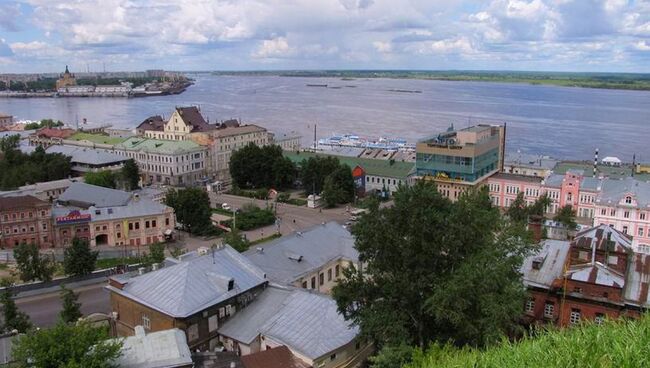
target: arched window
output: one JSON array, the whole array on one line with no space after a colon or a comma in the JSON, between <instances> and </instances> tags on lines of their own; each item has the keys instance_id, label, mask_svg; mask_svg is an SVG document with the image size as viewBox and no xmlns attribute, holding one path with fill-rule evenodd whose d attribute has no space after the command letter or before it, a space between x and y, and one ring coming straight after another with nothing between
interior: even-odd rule
<instances>
[{"instance_id":1,"label":"arched window","mask_svg":"<svg viewBox=\"0 0 650 368\"><path fill-rule=\"evenodd\" d=\"M627 204L631 204L632 202L632 197L630 196L626 196L625 199L625 203Z\"/></svg>"}]
</instances>

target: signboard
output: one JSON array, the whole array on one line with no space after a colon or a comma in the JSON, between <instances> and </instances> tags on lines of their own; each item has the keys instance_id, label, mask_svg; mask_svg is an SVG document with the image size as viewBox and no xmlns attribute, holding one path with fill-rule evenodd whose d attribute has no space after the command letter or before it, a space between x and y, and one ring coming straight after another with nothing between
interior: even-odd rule
<instances>
[{"instance_id":1,"label":"signboard","mask_svg":"<svg viewBox=\"0 0 650 368\"><path fill-rule=\"evenodd\" d=\"M365 172L361 166L357 166L352 170L352 174L355 186L355 189L358 196L361 197L365 194L365 183L366 177Z\"/></svg>"},{"instance_id":2,"label":"signboard","mask_svg":"<svg viewBox=\"0 0 650 368\"><path fill-rule=\"evenodd\" d=\"M91 214L81 214L79 210L74 210L69 212L67 216L60 216L55 219L57 224L73 224L77 223L90 222L91 218Z\"/></svg>"}]
</instances>

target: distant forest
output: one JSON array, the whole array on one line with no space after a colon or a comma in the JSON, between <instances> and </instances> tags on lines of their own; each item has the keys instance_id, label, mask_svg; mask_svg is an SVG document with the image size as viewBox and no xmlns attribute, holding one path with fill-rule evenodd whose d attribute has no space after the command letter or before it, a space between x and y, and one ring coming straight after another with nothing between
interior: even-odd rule
<instances>
[{"instance_id":1,"label":"distant forest","mask_svg":"<svg viewBox=\"0 0 650 368\"><path fill-rule=\"evenodd\" d=\"M538 84L574 87L616 89L637 90L650 90L650 74L624 73L583 73L561 72L530 72L508 71L434 71L388 70L335 70L313 71L298 71L253 71L231 72L213 72L214 75L265 76L310 77L318 77L339 78L347 80L373 78L419 79L430 80L465 81L476 81Z\"/></svg>"}]
</instances>

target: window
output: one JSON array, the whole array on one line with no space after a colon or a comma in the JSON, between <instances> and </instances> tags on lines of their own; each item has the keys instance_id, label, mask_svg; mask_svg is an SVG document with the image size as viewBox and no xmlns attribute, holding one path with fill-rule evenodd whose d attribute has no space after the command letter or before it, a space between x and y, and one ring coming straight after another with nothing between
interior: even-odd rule
<instances>
[{"instance_id":1,"label":"window","mask_svg":"<svg viewBox=\"0 0 650 368\"><path fill-rule=\"evenodd\" d=\"M137 231L140 227L140 223L139 222L135 222L135 228Z\"/></svg>"},{"instance_id":2,"label":"window","mask_svg":"<svg viewBox=\"0 0 650 368\"><path fill-rule=\"evenodd\" d=\"M315 289L316 287L316 279L317 278L313 277L311 279L311 289Z\"/></svg>"},{"instance_id":3,"label":"window","mask_svg":"<svg viewBox=\"0 0 650 368\"><path fill-rule=\"evenodd\" d=\"M166 218L165 221L165 225L168 226L169 226L169 218Z\"/></svg>"},{"instance_id":4,"label":"window","mask_svg":"<svg viewBox=\"0 0 650 368\"><path fill-rule=\"evenodd\" d=\"M149 330L151 329L151 324L150 319L147 315L143 314L142 317L142 324L144 328L144 329Z\"/></svg>"},{"instance_id":5,"label":"window","mask_svg":"<svg viewBox=\"0 0 650 368\"><path fill-rule=\"evenodd\" d=\"M548 318L552 318L554 315L554 304L551 302L546 302L545 304L544 313L544 317Z\"/></svg>"},{"instance_id":6,"label":"window","mask_svg":"<svg viewBox=\"0 0 650 368\"><path fill-rule=\"evenodd\" d=\"M187 330L188 340L189 341L193 341L199 338L198 329L198 324L195 323L195 324L190 325Z\"/></svg>"},{"instance_id":7,"label":"window","mask_svg":"<svg viewBox=\"0 0 650 368\"><path fill-rule=\"evenodd\" d=\"M133 223L129 223L128 225L128 229L131 230L133 230Z\"/></svg>"},{"instance_id":8,"label":"window","mask_svg":"<svg viewBox=\"0 0 650 368\"><path fill-rule=\"evenodd\" d=\"M150 228L150 222L149 221L145 221L145 228Z\"/></svg>"},{"instance_id":9,"label":"window","mask_svg":"<svg viewBox=\"0 0 650 368\"><path fill-rule=\"evenodd\" d=\"M534 299L528 299L525 306L525 311L528 313L532 313L534 310L535 303Z\"/></svg>"},{"instance_id":10,"label":"window","mask_svg":"<svg viewBox=\"0 0 650 368\"><path fill-rule=\"evenodd\" d=\"M218 326L218 317L215 313L215 315L213 315L208 318L208 328L209 332L213 332L213 331L217 330Z\"/></svg>"},{"instance_id":11,"label":"window","mask_svg":"<svg viewBox=\"0 0 650 368\"><path fill-rule=\"evenodd\" d=\"M157 224L156 226L156 220L152 220L151 222L151 226L152 228L156 228Z\"/></svg>"},{"instance_id":12,"label":"window","mask_svg":"<svg viewBox=\"0 0 650 368\"><path fill-rule=\"evenodd\" d=\"M576 324L580 322L581 318L581 311L578 309L572 309L570 315L570 321L568 321L572 324Z\"/></svg>"},{"instance_id":13,"label":"window","mask_svg":"<svg viewBox=\"0 0 650 368\"><path fill-rule=\"evenodd\" d=\"M616 211L615 209L611 209L610 212L610 216L616 216Z\"/></svg>"},{"instance_id":14,"label":"window","mask_svg":"<svg viewBox=\"0 0 650 368\"><path fill-rule=\"evenodd\" d=\"M224 318L225 316L225 308L221 307L220 309L219 307L219 318Z\"/></svg>"},{"instance_id":15,"label":"window","mask_svg":"<svg viewBox=\"0 0 650 368\"><path fill-rule=\"evenodd\" d=\"M629 218L630 216L630 212L628 211L624 211L624 213L623 217L625 218Z\"/></svg>"},{"instance_id":16,"label":"window","mask_svg":"<svg viewBox=\"0 0 650 368\"><path fill-rule=\"evenodd\" d=\"M628 226L623 226L622 231L624 234L628 234Z\"/></svg>"},{"instance_id":17,"label":"window","mask_svg":"<svg viewBox=\"0 0 650 368\"><path fill-rule=\"evenodd\" d=\"M319 285L321 285L321 287L324 283L324 273L321 272L319 275Z\"/></svg>"},{"instance_id":18,"label":"window","mask_svg":"<svg viewBox=\"0 0 650 368\"><path fill-rule=\"evenodd\" d=\"M302 284L302 288L307 289L308 286L307 281L303 281Z\"/></svg>"},{"instance_id":19,"label":"window","mask_svg":"<svg viewBox=\"0 0 650 368\"><path fill-rule=\"evenodd\" d=\"M574 287L574 288L573 292L576 293L580 294L582 293L582 289L579 287Z\"/></svg>"},{"instance_id":20,"label":"window","mask_svg":"<svg viewBox=\"0 0 650 368\"><path fill-rule=\"evenodd\" d=\"M630 196L626 196L625 199L625 203L627 204L631 204L632 202L632 197Z\"/></svg>"},{"instance_id":21,"label":"window","mask_svg":"<svg viewBox=\"0 0 650 368\"><path fill-rule=\"evenodd\" d=\"M608 259L608 264L611 265L617 265L618 261L618 257L616 256L609 256Z\"/></svg>"},{"instance_id":22,"label":"window","mask_svg":"<svg viewBox=\"0 0 650 368\"><path fill-rule=\"evenodd\" d=\"M118 232L116 235L119 240L121 237L121 233Z\"/></svg>"},{"instance_id":23,"label":"window","mask_svg":"<svg viewBox=\"0 0 650 368\"><path fill-rule=\"evenodd\" d=\"M338 279L339 275L339 265L336 265L335 268L335 277L337 277Z\"/></svg>"},{"instance_id":24,"label":"window","mask_svg":"<svg viewBox=\"0 0 650 368\"><path fill-rule=\"evenodd\" d=\"M638 230L638 236L643 236L644 234L644 229L643 227L639 227Z\"/></svg>"},{"instance_id":25,"label":"window","mask_svg":"<svg viewBox=\"0 0 650 368\"><path fill-rule=\"evenodd\" d=\"M594 319L594 321L596 325L600 325L604 322L605 316L604 314L600 313L596 313L596 315Z\"/></svg>"},{"instance_id":26,"label":"window","mask_svg":"<svg viewBox=\"0 0 650 368\"><path fill-rule=\"evenodd\" d=\"M328 277L327 276L328 281L331 281L332 279L332 269L330 269L332 268L328 269L327 273Z\"/></svg>"},{"instance_id":27,"label":"window","mask_svg":"<svg viewBox=\"0 0 650 368\"><path fill-rule=\"evenodd\" d=\"M332 361L336 359L336 353L330 355L330 360Z\"/></svg>"},{"instance_id":28,"label":"window","mask_svg":"<svg viewBox=\"0 0 650 368\"><path fill-rule=\"evenodd\" d=\"M640 216L640 220L645 220L646 218L646 214L647 213L643 212L641 214L640 212L639 218Z\"/></svg>"},{"instance_id":29,"label":"window","mask_svg":"<svg viewBox=\"0 0 650 368\"><path fill-rule=\"evenodd\" d=\"M47 224L45 223L42 224L42 229L45 230L47 230Z\"/></svg>"}]
</instances>

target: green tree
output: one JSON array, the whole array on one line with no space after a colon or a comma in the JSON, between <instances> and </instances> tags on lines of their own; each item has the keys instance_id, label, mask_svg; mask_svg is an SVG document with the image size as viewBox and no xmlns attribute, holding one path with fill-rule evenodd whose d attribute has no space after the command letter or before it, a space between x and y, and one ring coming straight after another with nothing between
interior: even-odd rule
<instances>
[{"instance_id":1,"label":"green tree","mask_svg":"<svg viewBox=\"0 0 650 368\"><path fill-rule=\"evenodd\" d=\"M133 159L131 159L125 162L120 174L126 185L125 184L126 189L130 191L138 189L139 185L140 175L139 169L137 165Z\"/></svg>"},{"instance_id":2,"label":"green tree","mask_svg":"<svg viewBox=\"0 0 650 368\"><path fill-rule=\"evenodd\" d=\"M45 256L41 256L38 246L33 243L28 244L23 242L14 248L13 252L17 267L19 271L21 280L27 282L32 281L37 279L46 282L51 280L55 268L55 264L52 258Z\"/></svg>"},{"instance_id":3,"label":"green tree","mask_svg":"<svg viewBox=\"0 0 650 368\"><path fill-rule=\"evenodd\" d=\"M233 248L240 252L243 252L249 249L251 243L247 239L243 238L239 230L233 228L231 232L226 233L223 238L223 242L229 245Z\"/></svg>"},{"instance_id":4,"label":"green tree","mask_svg":"<svg viewBox=\"0 0 650 368\"><path fill-rule=\"evenodd\" d=\"M236 186L240 188L274 188L280 190L288 187L292 185L296 175L296 168L292 161L283 156L281 147L276 145L271 145L260 147L252 143L232 153L229 166L231 175Z\"/></svg>"},{"instance_id":5,"label":"green tree","mask_svg":"<svg viewBox=\"0 0 650 368\"><path fill-rule=\"evenodd\" d=\"M187 189L172 190L167 193L165 201L167 205L173 208L176 215L177 220L183 225L184 229L191 233L200 233L207 230L212 227L211 218L211 213L209 196L204 190L197 188L185 188Z\"/></svg>"},{"instance_id":6,"label":"green tree","mask_svg":"<svg viewBox=\"0 0 650 368\"><path fill-rule=\"evenodd\" d=\"M149 246L149 260L153 263L160 263L164 261L165 259L165 244L163 243L154 243Z\"/></svg>"},{"instance_id":7,"label":"green tree","mask_svg":"<svg viewBox=\"0 0 650 368\"><path fill-rule=\"evenodd\" d=\"M88 240L75 237L72 241L72 244L64 250L64 258L63 265L65 274L71 276L81 276L89 274L94 270L99 252L91 250Z\"/></svg>"},{"instance_id":8,"label":"green tree","mask_svg":"<svg viewBox=\"0 0 650 368\"><path fill-rule=\"evenodd\" d=\"M301 179L304 189L307 194L320 193L323 189L326 177L336 171L340 166L339 161L336 157L328 156L324 157L320 156L311 157L306 160L303 160L300 165Z\"/></svg>"},{"instance_id":9,"label":"green tree","mask_svg":"<svg viewBox=\"0 0 650 368\"><path fill-rule=\"evenodd\" d=\"M323 199L327 207L333 207L337 204L348 203L353 201L355 188L351 170L349 166L345 165L340 165L337 169L326 177L324 183L322 194Z\"/></svg>"},{"instance_id":10,"label":"green tree","mask_svg":"<svg viewBox=\"0 0 650 368\"><path fill-rule=\"evenodd\" d=\"M60 313L60 317L63 322L68 323L75 323L83 316L80 310L81 305L78 301L78 297L73 290L65 288L65 285L61 285L61 293L62 305L63 309Z\"/></svg>"},{"instance_id":11,"label":"green tree","mask_svg":"<svg viewBox=\"0 0 650 368\"><path fill-rule=\"evenodd\" d=\"M509 217L511 221L522 224L527 224L528 220L528 210L527 205L524 199L524 192L519 192L506 211L507 216Z\"/></svg>"},{"instance_id":12,"label":"green tree","mask_svg":"<svg viewBox=\"0 0 650 368\"><path fill-rule=\"evenodd\" d=\"M376 342L378 346L407 344L424 347L433 341L453 341L459 345L467 344L481 346L497 340L516 326L526 294L518 269L531 247L523 227L503 220L499 210L492 205L486 188L464 192L454 204L439 193L434 183L421 181L412 187L401 187L394 196L394 206L380 209L376 202L369 208L369 214L362 217L352 231L355 237L355 246L364 265L364 271L351 267L344 270L344 278L334 287L333 294L341 313L349 320L360 327L362 334Z\"/></svg>"},{"instance_id":13,"label":"green tree","mask_svg":"<svg viewBox=\"0 0 650 368\"><path fill-rule=\"evenodd\" d=\"M2 327L2 331L7 332L14 330L23 333L32 327L28 316L23 312L18 309L13 298L13 293L11 287L11 283L8 279L3 279L0 284L4 289L0 293L0 304L2 307L4 324Z\"/></svg>"},{"instance_id":14,"label":"green tree","mask_svg":"<svg viewBox=\"0 0 650 368\"><path fill-rule=\"evenodd\" d=\"M528 212L529 216L545 217L544 216L552 202L546 193L545 193L537 199L532 205L528 207Z\"/></svg>"},{"instance_id":15,"label":"green tree","mask_svg":"<svg viewBox=\"0 0 650 368\"><path fill-rule=\"evenodd\" d=\"M570 230L576 229L577 225L575 220L576 214L575 210L573 209L571 205L565 205L559 209L558 213L555 215L554 220L566 226Z\"/></svg>"},{"instance_id":16,"label":"green tree","mask_svg":"<svg viewBox=\"0 0 650 368\"><path fill-rule=\"evenodd\" d=\"M104 171L92 172L88 172L84 174L84 182L87 184L116 189L116 174L109 170L102 170Z\"/></svg>"},{"instance_id":17,"label":"green tree","mask_svg":"<svg viewBox=\"0 0 650 368\"><path fill-rule=\"evenodd\" d=\"M117 367L115 360L120 356L122 343L118 338L110 340L107 328L96 328L86 323L68 324L61 321L51 328L31 331L17 340L13 350L13 357L20 367L29 367L52 368L56 367L73 368L108 368Z\"/></svg>"}]
</instances>

